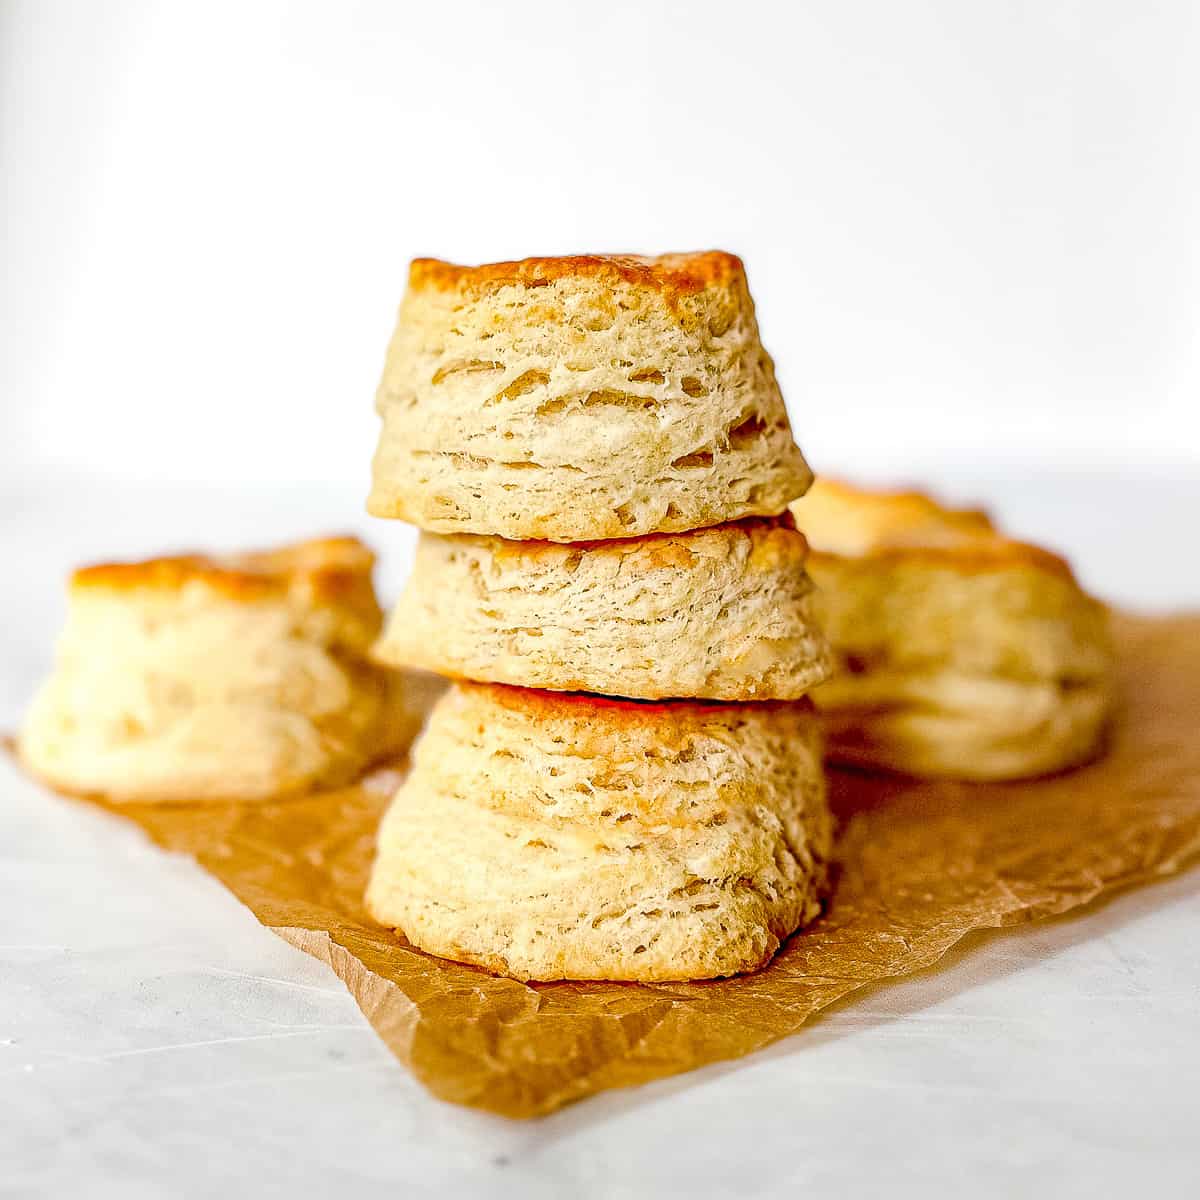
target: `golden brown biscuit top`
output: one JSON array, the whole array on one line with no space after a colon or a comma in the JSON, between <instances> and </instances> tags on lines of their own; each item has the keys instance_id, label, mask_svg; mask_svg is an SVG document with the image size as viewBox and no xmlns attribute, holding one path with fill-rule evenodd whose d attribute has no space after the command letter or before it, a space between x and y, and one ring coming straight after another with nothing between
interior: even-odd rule
<instances>
[{"instance_id":1,"label":"golden brown biscuit top","mask_svg":"<svg viewBox=\"0 0 1200 1200\"><path fill-rule=\"evenodd\" d=\"M455 683L465 701L502 707L552 732L558 729L569 730L573 738L587 741L589 736L649 734L665 748L673 744L674 737L684 737L717 723L734 728L769 713L807 713L812 703L806 698L794 701L763 701L741 702L688 699L644 700L602 696L585 692L550 692L516 686L462 680Z\"/></svg>"},{"instance_id":2,"label":"golden brown biscuit top","mask_svg":"<svg viewBox=\"0 0 1200 1200\"><path fill-rule=\"evenodd\" d=\"M752 546L751 568L775 568L787 562L801 568L808 554L808 542L796 528L793 516L787 512L775 517L749 517L719 525L682 532L656 532L637 537L564 543L541 540L516 541L493 535L459 534L451 536L486 546L497 563L531 564L544 560L557 564L574 555L611 556L648 569L686 567L691 565L695 552L709 542L724 549L738 539L746 538Z\"/></svg>"},{"instance_id":3,"label":"golden brown biscuit top","mask_svg":"<svg viewBox=\"0 0 1200 1200\"><path fill-rule=\"evenodd\" d=\"M541 287L565 279L591 279L601 283L621 283L675 295L699 292L711 286L725 286L745 276L742 262L736 255L715 251L666 254L652 257L637 255L585 255L527 258L522 260L469 266L459 265L432 258L415 258L410 265L409 286L412 291L431 289L457 291L470 295L481 295L506 286Z\"/></svg>"},{"instance_id":4,"label":"golden brown biscuit top","mask_svg":"<svg viewBox=\"0 0 1200 1200\"><path fill-rule=\"evenodd\" d=\"M192 553L133 562L111 562L85 566L74 571L69 582L73 592L96 590L119 592L146 591L173 592L195 582L231 599L248 601L298 592L318 602L360 604L365 584L375 604L370 579L375 555L356 537L344 536L309 540L273 549L221 556Z\"/></svg>"},{"instance_id":5,"label":"golden brown biscuit top","mask_svg":"<svg viewBox=\"0 0 1200 1200\"><path fill-rule=\"evenodd\" d=\"M1074 580L1071 568L1063 558L1043 548L1006 537L982 509L946 507L927 494L912 490L866 490L837 480L819 478L804 497L791 506L797 523L808 539L813 561L858 559L927 562L973 573L1022 567L1049 571Z\"/></svg>"}]
</instances>

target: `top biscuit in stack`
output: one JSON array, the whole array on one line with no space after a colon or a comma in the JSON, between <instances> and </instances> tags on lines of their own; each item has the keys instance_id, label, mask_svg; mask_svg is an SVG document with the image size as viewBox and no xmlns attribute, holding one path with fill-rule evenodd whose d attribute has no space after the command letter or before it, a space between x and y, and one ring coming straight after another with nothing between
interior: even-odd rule
<instances>
[{"instance_id":1,"label":"top biscuit in stack","mask_svg":"<svg viewBox=\"0 0 1200 1200\"><path fill-rule=\"evenodd\" d=\"M770 358L762 347L742 264L734 255L709 252L655 257L579 256L462 267L430 259L415 259L376 401L383 424L367 508L376 516L403 519L432 532L495 535L513 540L584 541L690 530L754 516L777 515L808 488L812 475L794 442Z\"/></svg>"}]
</instances>

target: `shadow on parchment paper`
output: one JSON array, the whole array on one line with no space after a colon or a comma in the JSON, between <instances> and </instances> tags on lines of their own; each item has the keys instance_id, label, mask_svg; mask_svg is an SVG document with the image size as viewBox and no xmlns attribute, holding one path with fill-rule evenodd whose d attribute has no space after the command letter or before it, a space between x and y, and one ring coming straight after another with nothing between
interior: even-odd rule
<instances>
[{"instance_id":1,"label":"shadow on parchment paper","mask_svg":"<svg viewBox=\"0 0 1200 1200\"><path fill-rule=\"evenodd\" d=\"M1050 950L1019 958L998 953L1006 944L1016 948L1023 944L1016 928L978 930L965 936L935 964L904 977L880 980L851 993L810 1017L800 1035L779 1041L740 1059L721 1061L678 1075L653 1081L634 1089L621 1089L595 1096L588 1103L567 1106L529 1127L526 1148L541 1148L590 1127L597 1126L761 1063L800 1056L816 1046L837 1042L849 1036L899 1023L967 992L1038 967L1057 956L1143 919L1161 909L1200 895L1200 872L1194 871L1107 893L1079 909L1038 921L1037 932L1055 943ZM851 1023L839 1021L843 1013L863 1007L861 1018ZM890 998L885 1011L871 1005L881 995ZM482 1122L502 1120L486 1113L470 1114Z\"/></svg>"}]
</instances>

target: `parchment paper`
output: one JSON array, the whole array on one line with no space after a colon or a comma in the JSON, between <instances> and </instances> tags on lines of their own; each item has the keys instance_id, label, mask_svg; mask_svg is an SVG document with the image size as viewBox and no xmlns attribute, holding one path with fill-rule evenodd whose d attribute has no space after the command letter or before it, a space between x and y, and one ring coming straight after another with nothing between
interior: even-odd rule
<instances>
[{"instance_id":1,"label":"parchment paper","mask_svg":"<svg viewBox=\"0 0 1200 1200\"><path fill-rule=\"evenodd\" d=\"M754 975L706 983L662 985L567 983L528 986L425 955L370 924L360 905L376 824L400 773L379 772L356 788L275 805L125 806L118 810L165 847L191 855L247 905L263 924L334 968L387 1045L437 1097L513 1117L532 1117L607 1088L632 1085L749 1053L798 1030L813 1013L867 984L928 968L971 931L1023 923L1085 904L1108 891L1180 869L1200 845L1200 615L1157 620L1121 618L1117 626L1123 701L1107 758L1091 767L1038 782L1003 786L926 784L835 771L830 785L840 823L835 892L824 917L789 942L769 967Z\"/></svg>"}]
</instances>

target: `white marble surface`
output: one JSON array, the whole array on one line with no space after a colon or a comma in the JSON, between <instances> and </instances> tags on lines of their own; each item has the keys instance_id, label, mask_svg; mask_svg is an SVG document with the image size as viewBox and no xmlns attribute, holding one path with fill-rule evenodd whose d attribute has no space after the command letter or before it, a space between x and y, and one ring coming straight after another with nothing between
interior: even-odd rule
<instances>
[{"instance_id":1,"label":"white marble surface","mask_svg":"<svg viewBox=\"0 0 1200 1200\"><path fill-rule=\"evenodd\" d=\"M329 1196L697 1196L1110 1196L1132 1191L1185 1196L1200 1187L1196 1092L1200 1077L1200 870L1119 897L1082 915L972 941L939 969L834 1008L798 1036L756 1056L629 1092L610 1093L537 1123L515 1124L432 1101L382 1046L332 973L260 928L238 903L194 865L151 848L133 828L35 788L0 764L0 1196ZM265 492L8 483L0 516L7 573L0 631L0 721L11 728L46 661L61 611L61 574L81 559L214 543L228 546L316 529L363 528L387 556L383 579L392 588L409 554L408 532L361 518L355 489L299 488L282 498ZM1193 544L1200 482L1186 475L1155 481L1017 471L975 475L962 468L929 472L957 495L993 498L1014 526L1071 550L1090 585L1124 603L1156 608L1200 604L1200 570L1177 548Z\"/></svg>"}]
</instances>

